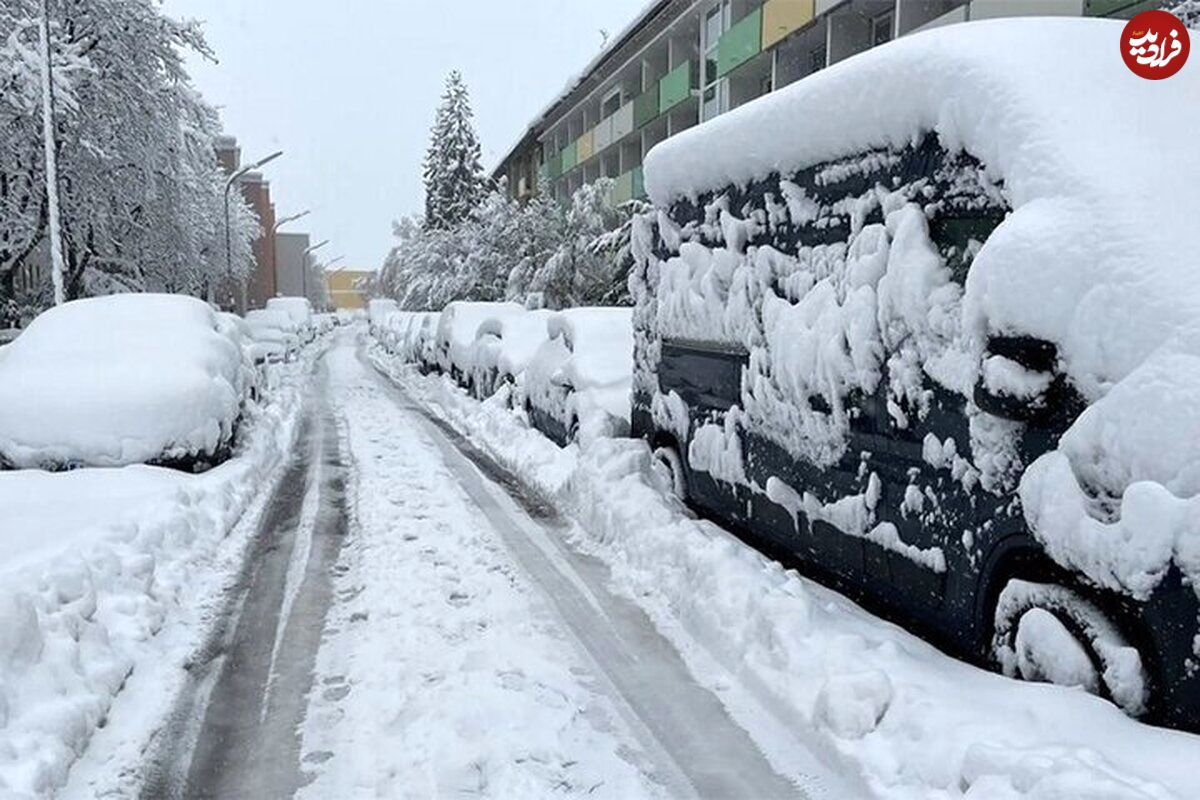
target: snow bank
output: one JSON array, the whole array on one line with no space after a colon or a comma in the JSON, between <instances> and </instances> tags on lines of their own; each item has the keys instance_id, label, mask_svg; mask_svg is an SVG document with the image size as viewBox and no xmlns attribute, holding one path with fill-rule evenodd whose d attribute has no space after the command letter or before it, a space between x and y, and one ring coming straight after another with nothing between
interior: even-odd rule
<instances>
[{"instance_id":1,"label":"snow bank","mask_svg":"<svg viewBox=\"0 0 1200 800\"><path fill-rule=\"evenodd\" d=\"M841 401L851 391L873 392L887 352L892 396L922 414L921 371L948 389L970 396L978 378L1016 397L1033 397L1047 379L983 355L989 335L1029 336L1055 344L1059 371L1090 405L1055 450L1028 466L1015 459L1018 427L981 414L973 417L970 457L957 477L996 492L1018 487L1028 525L1055 560L1108 587L1144 598L1173 561L1198 578L1200 430L1200 288L1193 208L1200 207L1200 151L1193 142L1200 125L1200 66L1191 63L1169 81L1137 79L1115 55L1123 21L1037 18L985 21L927 31L866 52L657 145L646 158L646 186L659 209L715 191L706 208L706 238L725 242L723 248L702 248L660 212L661 241L679 253L661 266L655 308L646 307L664 336L713 331L750 349L768 344L773 362L752 356L743 407L792 452L821 466L843 456L846 428ZM840 181L864 152L885 160L931 133L948 150L977 158L980 198L998 194L1010 212L977 251L961 288L930 243L917 195L876 190L846 201L852 229L842 244L809 246L792 256L745 244L780 220L811 223L819 205L786 179L798 169L842 159L817 180ZM722 200L721 191L781 175L777 204L751 218ZM804 403L814 394L825 396L832 415L805 414ZM887 225L862 224L863 207L881 206ZM765 284L780 290L762 301L760 321L749 311Z\"/></svg>"},{"instance_id":2,"label":"snow bank","mask_svg":"<svg viewBox=\"0 0 1200 800\"><path fill-rule=\"evenodd\" d=\"M577 543L610 564L617 587L649 612L659 629L680 648L698 680L720 694L770 758L781 726L824 755L842 775L859 774L877 796L893 800L939 798L1109 798L1114 800L1191 797L1194 793L1193 765L1200 757L1200 737L1140 725L1108 703L1076 689L1016 681L954 661L905 631L872 617L842 597L760 555L714 525L692 518L657 483L648 446L642 441L601 439L581 448L556 448L497 403L473 403L443 377L419 377L400 369L393 374L410 391L547 497L570 509L580 524ZM744 686L774 720L769 725L728 698L731 679Z\"/></svg>"},{"instance_id":3,"label":"snow bank","mask_svg":"<svg viewBox=\"0 0 1200 800\"><path fill-rule=\"evenodd\" d=\"M204 635L201 603L222 585L224 569L237 569L237 561L223 562L220 551L235 528L247 536L257 522L248 511L262 503L291 447L311 360L269 368L273 387L260 401L248 405L235 457L201 475L141 465L50 473L35 470L0 472L0 612L0 796L5 798L50 797L65 783L69 770L101 726L120 721L126 736L152 736L172 702L168 686L139 687L136 708L123 710L121 718L111 718L114 700L145 672L148 680L162 680L161 666L175 658L175 674L184 675L185 660ZM192 307L185 303L174 310L184 314ZM130 758L143 756L144 741ZM173 642L169 652L161 637ZM197 627L182 631L185 621Z\"/></svg>"},{"instance_id":4,"label":"snow bank","mask_svg":"<svg viewBox=\"0 0 1200 800\"><path fill-rule=\"evenodd\" d=\"M64 466L117 466L141 462L197 460L216 457L231 445L248 387L244 384L240 346L219 331L215 313L202 301L182 296L129 294L75 301L40 314L18 340L0 351L0 460L17 467Z\"/></svg>"}]
</instances>

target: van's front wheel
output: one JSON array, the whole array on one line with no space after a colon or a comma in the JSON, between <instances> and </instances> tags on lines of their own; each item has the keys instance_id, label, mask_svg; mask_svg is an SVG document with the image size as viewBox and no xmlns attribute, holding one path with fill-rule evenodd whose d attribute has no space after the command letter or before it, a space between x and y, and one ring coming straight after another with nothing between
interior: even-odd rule
<instances>
[{"instance_id":1,"label":"van's front wheel","mask_svg":"<svg viewBox=\"0 0 1200 800\"><path fill-rule=\"evenodd\" d=\"M1146 712L1149 686L1141 654L1095 604L1064 586L1013 579L1008 582L997 600L991 655L1005 675L1027 680L1079 687L1110 700L1132 717Z\"/></svg>"},{"instance_id":2,"label":"van's front wheel","mask_svg":"<svg viewBox=\"0 0 1200 800\"><path fill-rule=\"evenodd\" d=\"M682 502L686 502L688 498L687 480L682 459L675 447L665 446L653 450L653 469L663 483L676 498Z\"/></svg>"}]
</instances>

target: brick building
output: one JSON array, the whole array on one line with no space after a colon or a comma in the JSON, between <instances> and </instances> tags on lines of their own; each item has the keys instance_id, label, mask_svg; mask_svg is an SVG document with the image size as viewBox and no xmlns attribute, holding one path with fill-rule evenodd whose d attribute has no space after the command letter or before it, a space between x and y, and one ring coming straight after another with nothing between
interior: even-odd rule
<instances>
[{"instance_id":1,"label":"brick building","mask_svg":"<svg viewBox=\"0 0 1200 800\"><path fill-rule=\"evenodd\" d=\"M251 274L245 283L230 282L219 290L216 298L222 307L241 312L251 309L264 307L268 299L276 296L276 245L273 230L275 223L275 211L271 199L269 182L259 172L247 172L238 178L236 187L259 220L259 231L252 245L255 264ZM225 175L234 175L241 167L241 152L235 137L223 136L216 140L216 158Z\"/></svg>"}]
</instances>

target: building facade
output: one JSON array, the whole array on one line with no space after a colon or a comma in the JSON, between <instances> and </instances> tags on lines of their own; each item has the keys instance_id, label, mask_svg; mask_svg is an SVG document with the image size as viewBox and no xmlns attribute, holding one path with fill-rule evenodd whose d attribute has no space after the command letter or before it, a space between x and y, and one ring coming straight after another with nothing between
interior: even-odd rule
<instances>
[{"instance_id":1,"label":"building facade","mask_svg":"<svg viewBox=\"0 0 1200 800\"><path fill-rule=\"evenodd\" d=\"M310 246L310 236L306 233L289 233L281 232L276 234L276 257L277 293L282 296L298 297L305 296L306 271L310 265L311 256L307 253Z\"/></svg>"},{"instance_id":2,"label":"building facade","mask_svg":"<svg viewBox=\"0 0 1200 800\"><path fill-rule=\"evenodd\" d=\"M326 274L331 306L336 310L357 310L366 308L368 283L375 277L374 271L366 270L341 269Z\"/></svg>"},{"instance_id":3,"label":"building facade","mask_svg":"<svg viewBox=\"0 0 1200 800\"><path fill-rule=\"evenodd\" d=\"M614 204L645 196L641 161L656 143L844 59L900 36L941 25L1005 16L1056 15L1129 17L1160 4L1158 0L661 0L647 7L530 126L493 172L493 179L506 178L510 196L523 201L534 194L541 180L556 199L566 202L577 189L602 177L612 178Z\"/></svg>"}]
</instances>

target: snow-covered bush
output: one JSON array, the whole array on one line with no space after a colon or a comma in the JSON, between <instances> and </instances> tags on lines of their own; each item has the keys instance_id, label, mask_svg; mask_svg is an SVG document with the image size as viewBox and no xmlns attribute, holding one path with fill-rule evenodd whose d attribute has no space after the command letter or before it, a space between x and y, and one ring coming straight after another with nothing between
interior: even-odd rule
<instances>
[{"instance_id":1,"label":"snow-covered bush","mask_svg":"<svg viewBox=\"0 0 1200 800\"><path fill-rule=\"evenodd\" d=\"M71 302L42 313L16 342L0 351L0 461L15 467L115 466L151 462L195 466L223 459L232 447L246 392L241 348L220 331L215 313L203 302L182 296L152 295L122 295Z\"/></svg>"}]
</instances>

